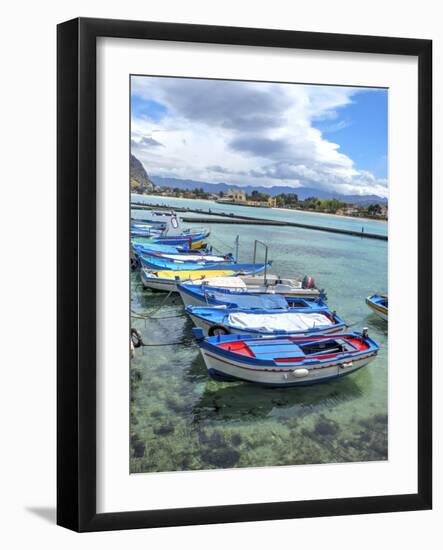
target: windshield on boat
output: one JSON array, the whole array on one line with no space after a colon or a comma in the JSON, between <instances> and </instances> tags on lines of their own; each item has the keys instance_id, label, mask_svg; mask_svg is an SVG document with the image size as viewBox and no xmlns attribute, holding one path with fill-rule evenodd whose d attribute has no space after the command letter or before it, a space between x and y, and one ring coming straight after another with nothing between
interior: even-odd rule
<instances>
[{"instance_id":1,"label":"windshield on boat","mask_svg":"<svg viewBox=\"0 0 443 550\"><path fill-rule=\"evenodd\" d=\"M338 353L354 351L357 349L344 339L330 339L332 340L323 341L311 342L304 344L299 344L300 349L301 348L305 355L316 355L324 353Z\"/></svg>"}]
</instances>

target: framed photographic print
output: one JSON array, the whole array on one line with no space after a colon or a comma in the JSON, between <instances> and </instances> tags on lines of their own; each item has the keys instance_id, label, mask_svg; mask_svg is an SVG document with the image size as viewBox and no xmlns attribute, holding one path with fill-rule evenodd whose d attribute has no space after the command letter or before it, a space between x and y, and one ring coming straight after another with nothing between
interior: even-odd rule
<instances>
[{"instance_id":1,"label":"framed photographic print","mask_svg":"<svg viewBox=\"0 0 443 550\"><path fill-rule=\"evenodd\" d=\"M79 531L89 531L429 509L432 504L431 391L432 387L431 132L431 41L426 40L81 18L58 25L58 524Z\"/></svg>"}]
</instances>

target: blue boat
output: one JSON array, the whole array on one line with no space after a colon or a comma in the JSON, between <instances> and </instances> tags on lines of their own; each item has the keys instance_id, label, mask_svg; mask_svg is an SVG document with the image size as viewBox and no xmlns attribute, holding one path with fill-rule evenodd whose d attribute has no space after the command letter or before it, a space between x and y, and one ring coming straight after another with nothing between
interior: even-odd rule
<instances>
[{"instance_id":1,"label":"blue boat","mask_svg":"<svg viewBox=\"0 0 443 550\"><path fill-rule=\"evenodd\" d=\"M381 295L375 294L366 298L366 303L371 310L379 317L386 321L388 320L388 295Z\"/></svg>"},{"instance_id":2,"label":"blue boat","mask_svg":"<svg viewBox=\"0 0 443 550\"><path fill-rule=\"evenodd\" d=\"M148 237L144 235L131 235L131 237L138 237L140 243L147 244L160 244L172 246L187 246L193 249L202 247L206 238L210 235L210 231L208 230L195 233L188 233L177 235L170 235L152 236ZM130 239L136 241L138 239Z\"/></svg>"},{"instance_id":3,"label":"blue boat","mask_svg":"<svg viewBox=\"0 0 443 550\"><path fill-rule=\"evenodd\" d=\"M217 255L207 252L203 252L192 250L188 250L184 252L164 252L145 249L141 254L145 259L153 258L162 259L175 262L184 262L188 263L205 262L209 263L224 262L232 263L234 260L232 254L222 255Z\"/></svg>"},{"instance_id":4,"label":"blue boat","mask_svg":"<svg viewBox=\"0 0 443 550\"><path fill-rule=\"evenodd\" d=\"M164 228L160 227L150 227L146 226L142 227L138 226L131 226L130 233L130 237L161 237L164 231Z\"/></svg>"},{"instance_id":5,"label":"blue boat","mask_svg":"<svg viewBox=\"0 0 443 550\"><path fill-rule=\"evenodd\" d=\"M168 245L152 243L147 244L139 241L139 239L131 239L131 245L133 249L136 254L141 254L145 253L148 254L153 252L172 253L179 253L190 252L195 253L199 251L189 249L189 244L185 243L179 246Z\"/></svg>"},{"instance_id":6,"label":"blue boat","mask_svg":"<svg viewBox=\"0 0 443 550\"><path fill-rule=\"evenodd\" d=\"M318 311L314 310L304 311L269 309L230 308L223 306L208 307L192 306L187 306L186 311L192 319L195 325L203 329L209 336L232 333L239 334L274 335L291 335L296 336L314 334L326 334L342 332L346 326L345 322L334 312L327 310Z\"/></svg>"},{"instance_id":7,"label":"blue boat","mask_svg":"<svg viewBox=\"0 0 443 550\"><path fill-rule=\"evenodd\" d=\"M166 228L166 223L162 222L153 222L149 224L145 223L133 222L130 223L131 230L143 230L148 231L152 229L163 230Z\"/></svg>"},{"instance_id":8,"label":"blue boat","mask_svg":"<svg viewBox=\"0 0 443 550\"><path fill-rule=\"evenodd\" d=\"M197 285L187 282L178 285L178 290L185 305L198 305L202 306L225 305L229 307L234 307L268 309L279 309L296 308L299 310L308 309L324 310L328 309L328 305L319 297L287 296L270 292L253 293L239 289L214 288L203 285Z\"/></svg>"},{"instance_id":9,"label":"blue boat","mask_svg":"<svg viewBox=\"0 0 443 550\"><path fill-rule=\"evenodd\" d=\"M231 261L214 262L200 261L189 262L181 261L174 261L162 258L156 258L152 256L148 256L140 255L140 261L142 266L152 270L182 270L186 271L197 270L220 269L241 272L245 274L259 273L265 270L265 264L261 263L251 264L253 263L234 263Z\"/></svg>"},{"instance_id":10,"label":"blue boat","mask_svg":"<svg viewBox=\"0 0 443 550\"><path fill-rule=\"evenodd\" d=\"M366 329L361 333L353 332L335 336L319 335L304 337L262 337L235 334L205 338L200 328L194 328L193 332L210 376L219 381L245 381L265 386L280 387L302 386L337 379L352 373L369 364L377 355L379 347L368 335Z\"/></svg>"}]
</instances>

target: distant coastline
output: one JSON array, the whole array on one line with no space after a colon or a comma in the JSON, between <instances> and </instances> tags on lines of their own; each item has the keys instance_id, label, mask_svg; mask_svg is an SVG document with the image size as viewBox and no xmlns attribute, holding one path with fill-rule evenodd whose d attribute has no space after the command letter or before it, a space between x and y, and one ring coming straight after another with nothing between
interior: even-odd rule
<instances>
[{"instance_id":1,"label":"distant coastline","mask_svg":"<svg viewBox=\"0 0 443 550\"><path fill-rule=\"evenodd\" d=\"M323 212L293 208L274 207L273 210L287 211L289 212L293 211L305 213L309 213L321 215L326 216L334 216L332 217L354 220L362 220L374 222L378 222L386 224L388 223L388 220L384 219L373 218L369 217L357 216L339 215L339 214Z\"/></svg>"},{"instance_id":2,"label":"distant coastline","mask_svg":"<svg viewBox=\"0 0 443 550\"><path fill-rule=\"evenodd\" d=\"M382 224L387 224L389 220L358 216L339 215L339 214L300 209L296 208L271 207L270 210L293 212L308 213L317 215L328 216L340 219L359 220L374 222L378 222ZM136 194L143 197L160 198L164 200L170 198L174 200L185 201L202 201L213 204L218 207L223 204L213 199L202 199L182 197L169 197L164 195L144 194ZM254 206L237 204L229 205L232 206L249 207L253 208Z\"/></svg>"}]
</instances>

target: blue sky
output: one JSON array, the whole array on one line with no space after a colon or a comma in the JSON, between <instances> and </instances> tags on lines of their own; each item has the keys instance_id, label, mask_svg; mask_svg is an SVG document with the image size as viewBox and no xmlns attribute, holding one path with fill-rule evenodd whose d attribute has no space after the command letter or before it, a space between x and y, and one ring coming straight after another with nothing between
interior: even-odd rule
<instances>
[{"instance_id":1,"label":"blue sky","mask_svg":"<svg viewBox=\"0 0 443 550\"><path fill-rule=\"evenodd\" d=\"M155 122L161 121L167 114L167 106L153 100L149 100L143 99L138 96L133 94L131 98L131 113L134 118L141 118L145 117Z\"/></svg>"},{"instance_id":2,"label":"blue sky","mask_svg":"<svg viewBox=\"0 0 443 550\"><path fill-rule=\"evenodd\" d=\"M388 93L387 89L366 89L358 92L352 99L352 103L343 107L339 114L339 121L335 126L333 121L314 122L314 126L323 131L324 136L337 142L340 146L340 150L355 161L359 168L370 171L378 178L387 178L387 149Z\"/></svg>"},{"instance_id":3,"label":"blue sky","mask_svg":"<svg viewBox=\"0 0 443 550\"><path fill-rule=\"evenodd\" d=\"M162 176L216 183L223 182L239 185L310 187L350 194L387 196L387 137L388 91L383 89L368 89L332 86L288 84L137 76L132 78L131 125L132 152L140 159L151 176Z\"/></svg>"}]
</instances>

